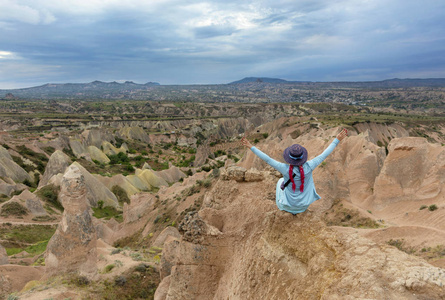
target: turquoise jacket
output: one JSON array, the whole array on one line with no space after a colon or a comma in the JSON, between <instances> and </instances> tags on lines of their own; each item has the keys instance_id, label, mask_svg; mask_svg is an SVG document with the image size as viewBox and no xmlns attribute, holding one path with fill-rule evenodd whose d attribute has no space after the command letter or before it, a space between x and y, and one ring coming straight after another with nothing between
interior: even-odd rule
<instances>
[{"instance_id":1,"label":"turquoise jacket","mask_svg":"<svg viewBox=\"0 0 445 300\"><path fill-rule=\"evenodd\" d=\"M321 198L316 191L313 179L312 173L315 168L324 161L329 154L333 151L339 142L339 141L336 137L333 142L326 148L322 154L309 161L308 161L303 164L303 168L305 176L304 188L303 192L300 192L299 188L301 184L300 174L298 168L294 168L295 175L294 179L297 189L296 187L295 193L292 189L292 182L283 190L281 190L281 182L286 182L289 178L289 164L279 162L273 159L255 147L251 148L252 152L272 167L280 172L284 176L277 182L276 191L276 203L279 209L295 214L304 212L311 203Z\"/></svg>"}]
</instances>

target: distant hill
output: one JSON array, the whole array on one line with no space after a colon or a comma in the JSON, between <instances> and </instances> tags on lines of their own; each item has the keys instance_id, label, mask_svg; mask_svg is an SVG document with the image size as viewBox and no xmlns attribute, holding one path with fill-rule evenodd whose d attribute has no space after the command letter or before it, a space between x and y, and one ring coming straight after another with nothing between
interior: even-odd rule
<instances>
[{"instance_id":1,"label":"distant hill","mask_svg":"<svg viewBox=\"0 0 445 300\"><path fill-rule=\"evenodd\" d=\"M75 83L53 84L46 84L39 86L27 88L7 90L0 90L0 98L2 94L12 94L16 97L30 99L42 99L46 98L57 99L81 99L85 98L112 99L117 99L124 98L128 95L149 90L161 84L154 82L150 82L143 84L138 84L131 81L127 81L123 83L111 82L94 81L89 83Z\"/></svg>"},{"instance_id":2,"label":"distant hill","mask_svg":"<svg viewBox=\"0 0 445 300\"><path fill-rule=\"evenodd\" d=\"M256 83L285 84L291 84L324 88L329 87L333 88L338 87L361 88L396 88L419 87L445 87L445 78L416 79L400 79L396 78L379 81L343 81L323 82L301 81L289 81L277 78L257 77L247 77L240 80L229 83L231 85L239 84Z\"/></svg>"},{"instance_id":3,"label":"distant hill","mask_svg":"<svg viewBox=\"0 0 445 300\"><path fill-rule=\"evenodd\" d=\"M230 84L235 84L252 83L256 82L261 83L261 82L270 83L289 83L289 81L282 79L275 78L259 77L245 77L243 79L229 83Z\"/></svg>"},{"instance_id":4,"label":"distant hill","mask_svg":"<svg viewBox=\"0 0 445 300\"><path fill-rule=\"evenodd\" d=\"M129 81L123 83L95 81L87 83L46 84L35 87L18 89L0 90L0 99L10 100L17 99L37 100L42 99L94 100L105 99L151 100L158 101L168 100L173 101L189 101L193 99L201 101L246 101L245 95L241 93L252 89L256 91L263 89L268 96L273 93L268 87L273 86L277 87L277 100L274 95L274 101L289 101L284 95L294 88L303 90L354 89L364 90L369 89L398 89L419 87L428 88L445 88L445 78L417 79L391 79L379 81L355 82L340 81L332 82L290 81L277 78L257 77L246 77L246 78L226 84L190 85L161 85L155 82L150 82L143 84L139 84ZM220 91L231 95L234 97L223 97L209 91ZM272 100L268 97L268 101Z\"/></svg>"}]
</instances>

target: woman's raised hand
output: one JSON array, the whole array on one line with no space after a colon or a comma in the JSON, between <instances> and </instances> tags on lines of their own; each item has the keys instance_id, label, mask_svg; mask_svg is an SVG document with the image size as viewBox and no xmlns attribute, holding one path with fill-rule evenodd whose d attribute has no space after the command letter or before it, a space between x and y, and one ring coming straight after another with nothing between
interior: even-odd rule
<instances>
[{"instance_id":1,"label":"woman's raised hand","mask_svg":"<svg viewBox=\"0 0 445 300\"><path fill-rule=\"evenodd\" d=\"M336 138L340 141L342 141L347 135L347 129L343 129L337 136Z\"/></svg>"},{"instance_id":2,"label":"woman's raised hand","mask_svg":"<svg viewBox=\"0 0 445 300\"><path fill-rule=\"evenodd\" d=\"M241 142L244 146L249 148L249 149L253 147L253 145L244 137L242 137Z\"/></svg>"}]
</instances>

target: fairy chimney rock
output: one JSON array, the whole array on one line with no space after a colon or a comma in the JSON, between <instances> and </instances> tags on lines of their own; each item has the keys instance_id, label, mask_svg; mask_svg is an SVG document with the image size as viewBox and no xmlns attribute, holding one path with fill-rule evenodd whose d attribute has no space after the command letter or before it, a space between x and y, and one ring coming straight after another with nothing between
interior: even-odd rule
<instances>
[{"instance_id":1,"label":"fairy chimney rock","mask_svg":"<svg viewBox=\"0 0 445 300\"><path fill-rule=\"evenodd\" d=\"M75 165L71 165L67 170L62 179L60 197L64 210L63 216L56 232L48 243L46 258L47 273L51 274L60 273L75 272L84 275L93 275L96 271L96 244L97 240L95 228L90 213L90 206L87 197L87 190L84 177L81 173L80 169Z\"/></svg>"}]
</instances>

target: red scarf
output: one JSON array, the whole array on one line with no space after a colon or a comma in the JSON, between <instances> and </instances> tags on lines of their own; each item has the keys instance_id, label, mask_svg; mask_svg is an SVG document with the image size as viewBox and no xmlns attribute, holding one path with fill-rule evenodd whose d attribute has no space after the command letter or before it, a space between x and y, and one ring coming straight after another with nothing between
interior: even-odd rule
<instances>
[{"instance_id":1,"label":"red scarf","mask_svg":"<svg viewBox=\"0 0 445 300\"><path fill-rule=\"evenodd\" d=\"M300 192L303 192L304 188L304 182L305 178L304 171L302 166L299 166L300 175L301 179ZM292 189L295 193L296 187L296 186L293 175L293 165L290 165L289 170L289 176L291 180L292 184Z\"/></svg>"}]
</instances>

